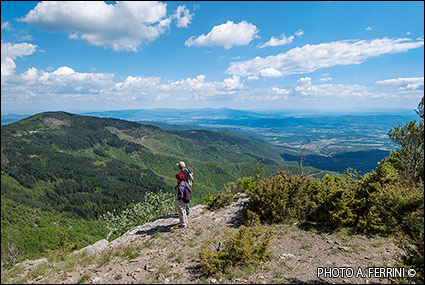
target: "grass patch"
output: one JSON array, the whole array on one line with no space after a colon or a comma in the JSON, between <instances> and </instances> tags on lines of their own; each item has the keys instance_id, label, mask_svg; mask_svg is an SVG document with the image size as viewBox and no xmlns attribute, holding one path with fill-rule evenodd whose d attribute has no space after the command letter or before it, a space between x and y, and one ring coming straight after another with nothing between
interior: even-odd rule
<instances>
[{"instance_id":1,"label":"grass patch","mask_svg":"<svg viewBox=\"0 0 425 285\"><path fill-rule=\"evenodd\" d=\"M142 249L146 248L148 249L152 249L153 247L153 243L151 241L147 241L143 243L142 248Z\"/></svg>"},{"instance_id":2,"label":"grass patch","mask_svg":"<svg viewBox=\"0 0 425 285\"><path fill-rule=\"evenodd\" d=\"M8 270L4 269L6 268L1 268L2 275L1 276L1 284L7 284L9 279L14 278L23 273L23 268L20 266L16 266Z\"/></svg>"},{"instance_id":3,"label":"grass patch","mask_svg":"<svg viewBox=\"0 0 425 285\"><path fill-rule=\"evenodd\" d=\"M307 244L305 244L301 246L300 249L309 250L313 247L312 246Z\"/></svg>"},{"instance_id":4,"label":"grass patch","mask_svg":"<svg viewBox=\"0 0 425 285\"><path fill-rule=\"evenodd\" d=\"M74 271L75 268L77 263L77 262L72 260L67 262L63 265L63 269L65 272L69 272Z\"/></svg>"},{"instance_id":5,"label":"grass patch","mask_svg":"<svg viewBox=\"0 0 425 285\"><path fill-rule=\"evenodd\" d=\"M355 245L351 245L351 247L353 251L353 252L357 254L361 252L361 250L364 250L365 245L361 244L353 244Z\"/></svg>"},{"instance_id":6,"label":"grass patch","mask_svg":"<svg viewBox=\"0 0 425 285\"><path fill-rule=\"evenodd\" d=\"M139 256L140 256L140 250L141 250L140 246L128 246L130 247L126 247L120 254L121 258L126 258L130 260L135 258Z\"/></svg>"},{"instance_id":7,"label":"grass patch","mask_svg":"<svg viewBox=\"0 0 425 285\"><path fill-rule=\"evenodd\" d=\"M375 243L373 243L372 246L376 248L381 247L384 245L383 243L379 242Z\"/></svg>"},{"instance_id":8,"label":"grass patch","mask_svg":"<svg viewBox=\"0 0 425 285\"><path fill-rule=\"evenodd\" d=\"M207 247L213 242L212 239L206 239L208 240L203 240L201 243L201 248L205 248Z\"/></svg>"},{"instance_id":9,"label":"grass patch","mask_svg":"<svg viewBox=\"0 0 425 285\"><path fill-rule=\"evenodd\" d=\"M227 274L225 276L226 279L231 280L235 279L236 278L242 278L247 279L253 275L257 272L258 266L256 265L247 265L249 266L239 267L231 267Z\"/></svg>"},{"instance_id":10,"label":"grass patch","mask_svg":"<svg viewBox=\"0 0 425 285\"><path fill-rule=\"evenodd\" d=\"M47 275L47 274L49 270L48 265L45 263L43 263L38 265L30 271L28 275L27 275L29 279L33 279L39 277L39 276L43 276Z\"/></svg>"},{"instance_id":11,"label":"grass patch","mask_svg":"<svg viewBox=\"0 0 425 285\"><path fill-rule=\"evenodd\" d=\"M99 259L97 261L98 267L104 266L105 265L110 262L112 256L112 252L108 251L110 252L107 252L103 253Z\"/></svg>"},{"instance_id":12,"label":"grass patch","mask_svg":"<svg viewBox=\"0 0 425 285\"><path fill-rule=\"evenodd\" d=\"M329 255L333 255L345 252L339 249L334 249L329 253L327 254Z\"/></svg>"},{"instance_id":13,"label":"grass patch","mask_svg":"<svg viewBox=\"0 0 425 285\"><path fill-rule=\"evenodd\" d=\"M278 270L275 270L275 274L276 278L280 278L278 279L282 278L283 274L284 276L284 271L280 269L276 269Z\"/></svg>"},{"instance_id":14,"label":"grass patch","mask_svg":"<svg viewBox=\"0 0 425 285\"><path fill-rule=\"evenodd\" d=\"M164 265L162 265L158 270L156 274L156 279L158 280L162 273L163 276L167 277L171 276L171 274L168 267Z\"/></svg>"},{"instance_id":15,"label":"grass patch","mask_svg":"<svg viewBox=\"0 0 425 285\"><path fill-rule=\"evenodd\" d=\"M178 263L182 263L183 261L184 260L182 255L179 255L176 259L176 260Z\"/></svg>"},{"instance_id":16,"label":"grass patch","mask_svg":"<svg viewBox=\"0 0 425 285\"><path fill-rule=\"evenodd\" d=\"M85 273L85 275L84 273L78 281L77 284L81 284L85 282L90 279L90 275L87 273Z\"/></svg>"}]
</instances>

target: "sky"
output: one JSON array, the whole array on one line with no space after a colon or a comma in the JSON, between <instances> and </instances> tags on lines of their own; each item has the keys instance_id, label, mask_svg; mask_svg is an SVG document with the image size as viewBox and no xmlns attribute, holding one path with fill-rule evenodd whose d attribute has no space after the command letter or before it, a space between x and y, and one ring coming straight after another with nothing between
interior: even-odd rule
<instances>
[{"instance_id":1,"label":"sky","mask_svg":"<svg viewBox=\"0 0 425 285\"><path fill-rule=\"evenodd\" d=\"M1 114L52 111L67 111L71 112L163 108L191 109L196 108L227 108L253 110L320 110L324 111L353 110L415 109L424 94L424 1L270 1L199 1L178 2L98 1L75 2L57 1L1 1Z\"/></svg>"}]
</instances>

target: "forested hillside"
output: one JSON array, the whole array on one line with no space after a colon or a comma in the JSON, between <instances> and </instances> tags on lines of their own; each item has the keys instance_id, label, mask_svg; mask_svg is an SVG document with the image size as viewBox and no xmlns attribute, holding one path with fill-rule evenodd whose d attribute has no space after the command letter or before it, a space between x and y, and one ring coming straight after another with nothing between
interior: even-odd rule
<instances>
[{"instance_id":1,"label":"forested hillside","mask_svg":"<svg viewBox=\"0 0 425 285\"><path fill-rule=\"evenodd\" d=\"M195 174L194 204L202 202L207 193L217 193L225 183L253 175L256 162L263 163L268 174L282 169L294 174L299 168L295 165L290 166L282 158L278 148L263 143L235 133L196 130L188 131L166 131L157 127L115 119L83 116L60 112L38 114L3 127L1 131L2 258L7 239L16 241L15 247L22 249L27 257L43 256L43 249L54 249L61 244L60 232L66 233L68 242L79 242L81 246L105 237L107 231L102 223L97 222L101 215L112 210L120 211L132 204L142 201L146 192L171 192L175 183L176 163L183 159ZM309 174L321 172L312 168L307 168L303 170ZM78 234L77 223L80 229L86 236ZM36 240L50 241L37 244Z\"/></svg>"}]
</instances>

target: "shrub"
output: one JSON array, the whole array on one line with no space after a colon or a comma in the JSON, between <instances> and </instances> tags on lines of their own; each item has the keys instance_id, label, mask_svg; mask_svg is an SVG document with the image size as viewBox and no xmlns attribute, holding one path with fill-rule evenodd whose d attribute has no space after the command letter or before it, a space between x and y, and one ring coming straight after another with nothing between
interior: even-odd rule
<instances>
[{"instance_id":1,"label":"shrub","mask_svg":"<svg viewBox=\"0 0 425 285\"><path fill-rule=\"evenodd\" d=\"M315 221L331 227L335 229L341 226L352 226L355 224L356 218L354 211L355 203L355 196L359 182L353 178L353 174L349 172L346 178L326 176L322 180L318 192L312 198L315 207L311 215L307 217L308 220Z\"/></svg>"},{"instance_id":2,"label":"shrub","mask_svg":"<svg viewBox=\"0 0 425 285\"><path fill-rule=\"evenodd\" d=\"M362 180L356 196L357 206L356 210L358 218L356 226L357 229L364 232L378 232L388 234L399 232L407 233L411 236L413 235L408 233L415 227L413 221L407 221L410 216L419 209L423 208L423 182L416 185L408 184L387 159L384 159L380 164L377 170L366 175ZM420 232L416 231L415 235Z\"/></svg>"},{"instance_id":3,"label":"shrub","mask_svg":"<svg viewBox=\"0 0 425 285\"><path fill-rule=\"evenodd\" d=\"M17 246L17 237L20 235L15 231L14 230L11 234L6 236L4 241L4 243L2 239L1 250L1 260L2 268L4 267L3 266L8 269L15 265L17 263L24 259L24 254L22 250ZM2 234L3 236L3 231Z\"/></svg>"},{"instance_id":4,"label":"shrub","mask_svg":"<svg viewBox=\"0 0 425 285\"><path fill-rule=\"evenodd\" d=\"M143 224L154 218L172 213L174 209L175 198L173 194L161 192L156 193L150 192L146 192L143 201L127 208L120 213L112 212L108 212L101 216L100 220L105 222L107 227L111 232L120 235L124 233L135 226Z\"/></svg>"},{"instance_id":5,"label":"shrub","mask_svg":"<svg viewBox=\"0 0 425 285\"><path fill-rule=\"evenodd\" d=\"M235 194L232 192L234 192L236 188L236 184L234 182L230 182L223 186L223 189L221 193L218 193L212 196L209 192L205 198L205 203L210 210L215 210L226 206L231 204L235 199Z\"/></svg>"},{"instance_id":6,"label":"shrub","mask_svg":"<svg viewBox=\"0 0 425 285\"><path fill-rule=\"evenodd\" d=\"M420 118L419 123L414 120L409 122L403 126L399 125L390 130L388 134L393 141L401 146L398 150L392 151L389 158L396 168L402 173L404 178L410 182L417 182L425 180L424 167L424 98L423 96L416 111Z\"/></svg>"},{"instance_id":7,"label":"shrub","mask_svg":"<svg viewBox=\"0 0 425 285\"><path fill-rule=\"evenodd\" d=\"M341 227L348 227L355 231L367 233L380 233L388 234L400 231L406 232L411 228L405 218L417 209L423 207L423 184L414 186L405 184L401 176L388 160L383 160L377 170L367 174L361 179L356 178L356 173L348 172L346 178L338 177L324 176L322 180L313 178L298 176L289 176L283 172L279 172L274 176L258 181L255 189L248 190L249 200L246 206L246 210L255 213L262 222L277 223L295 219L305 222L316 222L334 229Z\"/></svg>"},{"instance_id":8,"label":"shrub","mask_svg":"<svg viewBox=\"0 0 425 285\"><path fill-rule=\"evenodd\" d=\"M247 192L250 198L247 205L247 209L258 214L262 222L274 223L282 222L292 218L297 218L304 219L312 215L317 207L317 203L319 199L317 195L321 193L321 189L320 180L314 178L295 176L289 176L283 172L278 172L277 175L258 181L255 189L249 189Z\"/></svg>"},{"instance_id":9,"label":"shrub","mask_svg":"<svg viewBox=\"0 0 425 285\"><path fill-rule=\"evenodd\" d=\"M236 191L244 193L250 190L254 190L256 187L256 182L254 178L253 177L249 177L247 178L243 178L238 180L237 187Z\"/></svg>"},{"instance_id":10,"label":"shrub","mask_svg":"<svg viewBox=\"0 0 425 285\"><path fill-rule=\"evenodd\" d=\"M250 228L242 225L237 233L231 233L223 245L223 249L219 250L213 250L205 248L200 248L199 253L203 269L209 274L213 274L219 272L226 272L229 268L234 266L255 265L262 262L271 260L272 254L268 250L269 245L272 235L270 231L265 232L258 227Z\"/></svg>"}]
</instances>

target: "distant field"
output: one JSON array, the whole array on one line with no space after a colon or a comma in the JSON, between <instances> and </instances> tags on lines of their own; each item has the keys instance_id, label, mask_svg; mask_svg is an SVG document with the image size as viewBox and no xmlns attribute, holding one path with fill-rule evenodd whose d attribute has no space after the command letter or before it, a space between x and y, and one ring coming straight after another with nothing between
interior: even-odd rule
<instances>
[{"instance_id":1,"label":"distant field","mask_svg":"<svg viewBox=\"0 0 425 285\"><path fill-rule=\"evenodd\" d=\"M385 157L389 155L389 151L375 150L368 150L370 151L365 151L347 152L328 157L316 155L305 155L303 164L306 166L309 166L325 170L342 172L346 169L351 168L359 171L363 174L375 170L378 166L377 162L381 161ZM288 161L300 161L300 156L296 156L287 154L282 154L283 158Z\"/></svg>"}]
</instances>

